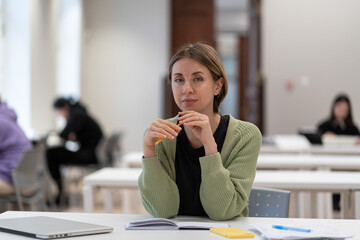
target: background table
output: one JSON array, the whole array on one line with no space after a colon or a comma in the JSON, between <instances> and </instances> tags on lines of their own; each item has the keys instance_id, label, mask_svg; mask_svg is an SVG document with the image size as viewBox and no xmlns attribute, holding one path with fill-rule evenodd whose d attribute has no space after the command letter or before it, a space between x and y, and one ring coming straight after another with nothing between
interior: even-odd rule
<instances>
[{"instance_id":1,"label":"background table","mask_svg":"<svg viewBox=\"0 0 360 240\"><path fill-rule=\"evenodd\" d=\"M343 155L360 155L360 147L359 145L349 146L337 146L315 145L311 145L309 148L305 149L281 149L274 145L267 144L263 144L260 149L260 153L273 153L277 154L298 153L303 153L318 154L322 154Z\"/></svg>"},{"instance_id":2,"label":"background table","mask_svg":"<svg viewBox=\"0 0 360 240\"><path fill-rule=\"evenodd\" d=\"M143 220L151 217L147 215L106 214L84 213L64 213L42 212L24 212L18 211L16 212L11 211L0 214L0 219L21 217L40 216L46 216L85 222L94 224L98 224L113 227L114 231L112 233L92 235L73 238L63 238L66 239L81 240L85 239L90 240L100 240L104 239L109 240L142 240L146 239L153 240L184 240L182 239L193 240L203 239L212 240L224 240L225 238L205 230L186 230L158 230L147 231L141 230L125 230L124 225L129 222L134 221ZM360 239L360 220L317 219L283 218L252 218L244 217L242 218L236 218L225 222L234 227L249 231L249 224L257 224L261 223L270 224L280 224L284 225L299 224L305 224L309 225L318 224L324 224L355 235L352 239ZM176 217L173 221L198 221L207 222L212 221L207 218L195 217ZM0 232L0 239L14 240L23 239L33 239L31 238ZM256 240L263 239L257 235L252 239Z\"/></svg>"},{"instance_id":3,"label":"background table","mask_svg":"<svg viewBox=\"0 0 360 240\"><path fill-rule=\"evenodd\" d=\"M359 215L355 214L355 210L360 208L356 208L355 203L360 204L360 200L353 199L358 196L353 194L360 189L360 172L342 172L320 171L293 171L271 170L259 170L256 175L253 186L258 187L285 189L292 191L292 193L306 191L316 193L320 191L324 192L341 193L343 201L342 214L342 218L351 218ZM84 207L86 212L93 212L93 188L103 188L116 187L121 189L138 188L137 181L142 169L110 168L104 168L84 178ZM111 194L105 192L105 208L107 212L111 212L112 200ZM300 212L305 208L312 205L307 202L305 207L300 205ZM317 211L316 205L314 205L313 212ZM125 203L129 201L125 197ZM313 200L317 197L313 196Z\"/></svg>"},{"instance_id":4,"label":"background table","mask_svg":"<svg viewBox=\"0 0 360 240\"><path fill-rule=\"evenodd\" d=\"M325 154L321 155L305 154L263 154L263 153L258 156L257 167L259 169L290 169L294 170L303 169L331 170L360 170L360 155L337 155Z\"/></svg>"},{"instance_id":5,"label":"background table","mask_svg":"<svg viewBox=\"0 0 360 240\"><path fill-rule=\"evenodd\" d=\"M111 193L108 189L115 187L121 190L134 189L138 189L137 180L141 172L141 169L133 168L104 168L85 177L83 181L83 196L84 208L85 212L92 212L94 203L93 196L93 192L94 188L103 188L104 194L104 205L105 209L108 213L112 212L112 198ZM130 203L129 202L128 192L125 191L123 199L124 199L124 208L125 212L128 212Z\"/></svg>"}]
</instances>

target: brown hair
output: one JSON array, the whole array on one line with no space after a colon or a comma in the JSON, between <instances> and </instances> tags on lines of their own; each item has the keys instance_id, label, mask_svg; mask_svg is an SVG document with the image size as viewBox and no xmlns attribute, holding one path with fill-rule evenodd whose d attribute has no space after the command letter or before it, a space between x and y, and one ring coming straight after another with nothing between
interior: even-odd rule
<instances>
[{"instance_id":1,"label":"brown hair","mask_svg":"<svg viewBox=\"0 0 360 240\"><path fill-rule=\"evenodd\" d=\"M214 81L218 81L221 77L224 80L223 85L218 95L214 96L213 112L219 113L219 106L224 99L227 93L228 89L228 82L226 74L220 57L214 48L207 44L198 42L194 44L189 44L181 47L171 59L169 65L168 79L171 83L172 70L174 63L183 58L189 58L194 60L207 67L211 74Z\"/></svg>"}]
</instances>

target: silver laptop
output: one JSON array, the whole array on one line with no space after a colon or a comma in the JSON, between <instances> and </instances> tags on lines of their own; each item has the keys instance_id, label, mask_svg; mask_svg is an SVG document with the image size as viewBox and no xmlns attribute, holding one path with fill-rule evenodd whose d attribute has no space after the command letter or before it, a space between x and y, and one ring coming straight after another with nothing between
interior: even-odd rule
<instances>
[{"instance_id":1,"label":"silver laptop","mask_svg":"<svg viewBox=\"0 0 360 240\"><path fill-rule=\"evenodd\" d=\"M67 237L87 235L95 234L106 233L112 232L113 228L109 227L75 221L49 217L41 216L37 216L35 217L27 217L7 219L0 219L0 231L10 233L32 237L42 239L53 239Z\"/></svg>"}]
</instances>

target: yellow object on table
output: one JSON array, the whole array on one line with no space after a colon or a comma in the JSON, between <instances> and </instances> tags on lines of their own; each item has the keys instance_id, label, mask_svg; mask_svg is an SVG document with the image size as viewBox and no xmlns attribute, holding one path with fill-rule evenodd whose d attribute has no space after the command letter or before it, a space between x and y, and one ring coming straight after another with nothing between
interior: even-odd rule
<instances>
[{"instance_id":1,"label":"yellow object on table","mask_svg":"<svg viewBox=\"0 0 360 240\"><path fill-rule=\"evenodd\" d=\"M256 234L249 232L233 227L225 227L223 228L210 228L210 232L223 236L229 238L254 238Z\"/></svg>"}]
</instances>

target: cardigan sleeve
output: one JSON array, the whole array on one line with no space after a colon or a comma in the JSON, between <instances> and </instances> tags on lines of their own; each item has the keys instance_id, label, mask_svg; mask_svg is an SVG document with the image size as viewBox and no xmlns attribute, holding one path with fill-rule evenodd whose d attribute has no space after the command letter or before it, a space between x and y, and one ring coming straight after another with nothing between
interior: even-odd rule
<instances>
[{"instance_id":1,"label":"cardigan sleeve","mask_svg":"<svg viewBox=\"0 0 360 240\"><path fill-rule=\"evenodd\" d=\"M202 182L200 188L200 198L205 211L212 220L225 220L233 218L237 216L247 216L247 204L249 196L255 176L257 159L261 145L261 134L257 127L251 124L247 123L245 129L242 129L228 146L223 145L223 148L232 149L227 160L222 159L219 153L214 154L200 158L200 162L202 174Z\"/></svg>"},{"instance_id":2,"label":"cardigan sleeve","mask_svg":"<svg viewBox=\"0 0 360 240\"><path fill-rule=\"evenodd\" d=\"M164 151L164 146L161 142L156 148L157 152L157 157L143 159L143 165L142 172L138 180L138 184L140 191L142 202L144 207L148 213L155 217L168 218L177 215L179 207L180 201L178 189L175 180L175 172L172 167L171 161L167 155L172 153Z\"/></svg>"}]
</instances>

